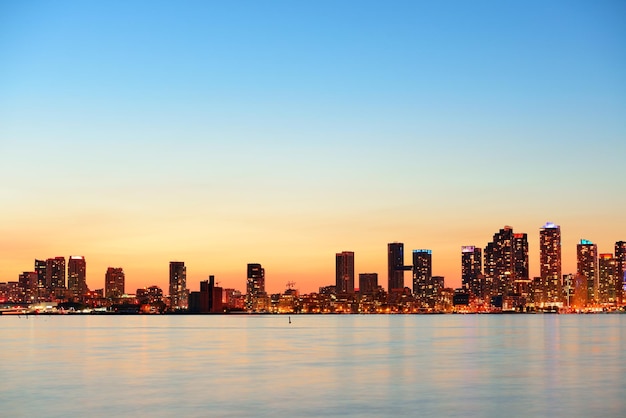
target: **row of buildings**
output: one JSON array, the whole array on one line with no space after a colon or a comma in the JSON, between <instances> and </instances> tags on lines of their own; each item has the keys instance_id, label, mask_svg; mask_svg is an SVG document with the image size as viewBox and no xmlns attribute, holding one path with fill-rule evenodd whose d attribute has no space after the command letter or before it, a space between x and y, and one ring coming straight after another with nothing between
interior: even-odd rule
<instances>
[{"instance_id":1,"label":"row of buildings","mask_svg":"<svg viewBox=\"0 0 626 418\"><path fill-rule=\"evenodd\" d=\"M345 311L356 312L391 309L426 312L445 311L451 306L464 306L471 311L556 307L590 308L623 305L625 300L626 272L626 241L615 242L615 253L598 253L596 244L584 239L577 244L577 272L562 274L560 226L547 222L540 230L540 276L530 278L527 233L515 233L512 227L506 226L497 232L483 250L477 246L461 246L461 289L446 288L444 277L432 274L432 251L428 249L413 250L411 264L405 264L404 244L397 242L387 244L387 291L378 284L378 273L358 273L358 289L355 282L355 252L343 251L335 255L335 285L321 287L319 293L300 296L290 283L283 294L268 295L265 289L265 270L259 263L247 264L246 294L233 289L221 289L213 276L201 282L199 292L190 292L187 288L186 267L183 261L172 261L169 265L169 294L165 297L157 286L137 290L133 296L125 293L125 276L122 268L110 267L105 271L105 289L90 291L86 282L86 262L83 256L70 256L66 263L64 256L34 261L34 271L21 273L17 282L0 283L0 302L36 303L42 301L74 301L96 306L107 306L145 303L158 304L161 310L201 312L220 312L227 310L257 312L288 311ZM412 283L405 287L405 275L408 271L412 276Z\"/></svg>"}]
</instances>

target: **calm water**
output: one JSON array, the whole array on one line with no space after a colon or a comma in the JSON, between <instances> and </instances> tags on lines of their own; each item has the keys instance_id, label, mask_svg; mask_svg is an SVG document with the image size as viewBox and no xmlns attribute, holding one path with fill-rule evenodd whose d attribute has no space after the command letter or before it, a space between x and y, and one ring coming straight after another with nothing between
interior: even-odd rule
<instances>
[{"instance_id":1,"label":"calm water","mask_svg":"<svg viewBox=\"0 0 626 418\"><path fill-rule=\"evenodd\" d=\"M367 417L395 416L558 417L626 417L626 315L513 315L355 316L291 316L291 325L286 316L76 316L0 317L0 416L217 416L221 417L344 416Z\"/></svg>"}]
</instances>

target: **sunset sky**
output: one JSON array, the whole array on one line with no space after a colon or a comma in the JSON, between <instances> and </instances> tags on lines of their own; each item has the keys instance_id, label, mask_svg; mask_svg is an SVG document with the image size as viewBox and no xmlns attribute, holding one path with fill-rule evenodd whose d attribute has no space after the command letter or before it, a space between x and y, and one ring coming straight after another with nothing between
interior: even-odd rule
<instances>
[{"instance_id":1,"label":"sunset sky","mask_svg":"<svg viewBox=\"0 0 626 418\"><path fill-rule=\"evenodd\" d=\"M539 228L548 220L562 226L564 274L576 272L576 242L583 237L598 244L599 253L613 252L615 241L626 240L626 6L624 1L227 1L4 1L0 4L0 281L16 281L20 272L33 270L34 259L84 254L87 261L87 283L91 289L103 288L106 266L124 267L127 292L156 283L167 291L169 260L186 262L188 287L193 290L211 273L222 286L245 290L246 263L261 263L266 269L267 291L278 292L290 281L307 293L334 282L335 252L355 251L356 272L378 272L380 285L387 286L386 243L404 241L407 265L413 248L433 250L433 274L445 276L447 286L460 286L461 245L485 246L504 224L529 235L531 276L538 275Z\"/></svg>"}]
</instances>

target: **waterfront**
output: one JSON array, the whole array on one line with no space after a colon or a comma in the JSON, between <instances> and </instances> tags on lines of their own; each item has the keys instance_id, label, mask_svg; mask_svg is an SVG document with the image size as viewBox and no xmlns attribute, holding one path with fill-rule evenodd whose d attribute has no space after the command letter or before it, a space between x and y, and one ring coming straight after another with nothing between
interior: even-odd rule
<instances>
[{"instance_id":1,"label":"waterfront","mask_svg":"<svg viewBox=\"0 0 626 418\"><path fill-rule=\"evenodd\" d=\"M334 315L330 316L308 315L283 316L253 315L205 316L44 316L0 317L1 333L0 393L3 416L309 416L482 416L625 416L626 406L622 391L626 384L626 358L621 354L626 340L626 315Z\"/></svg>"}]
</instances>

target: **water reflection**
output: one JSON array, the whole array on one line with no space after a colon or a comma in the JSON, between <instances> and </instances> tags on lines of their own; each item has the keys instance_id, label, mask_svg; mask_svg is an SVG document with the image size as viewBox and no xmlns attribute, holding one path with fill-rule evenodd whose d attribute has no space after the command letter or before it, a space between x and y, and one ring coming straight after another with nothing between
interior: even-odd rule
<instances>
[{"instance_id":1,"label":"water reflection","mask_svg":"<svg viewBox=\"0 0 626 418\"><path fill-rule=\"evenodd\" d=\"M83 316L18 318L0 317L3 330L0 382L3 416L61 415L244 416L437 416L624 416L625 357L620 354L626 337L625 315L485 315L293 316L291 325L284 316Z\"/></svg>"}]
</instances>

